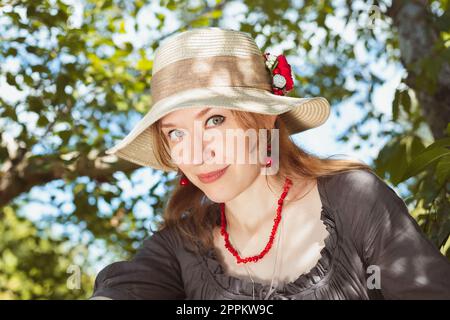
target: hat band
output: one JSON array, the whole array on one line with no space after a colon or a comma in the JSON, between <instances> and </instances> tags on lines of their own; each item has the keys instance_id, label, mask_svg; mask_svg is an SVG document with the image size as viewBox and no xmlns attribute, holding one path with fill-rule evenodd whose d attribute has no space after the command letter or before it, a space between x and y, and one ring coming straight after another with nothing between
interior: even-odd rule
<instances>
[{"instance_id":1,"label":"hat band","mask_svg":"<svg viewBox=\"0 0 450 320\"><path fill-rule=\"evenodd\" d=\"M230 87L251 87L271 91L272 89L270 73L266 67L263 56L252 54L247 56L225 56L199 57L179 60L168 65L156 72L153 76L151 80L152 104L179 92L194 88L215 87L219 86Z\"/></svg>"}]
</instances>

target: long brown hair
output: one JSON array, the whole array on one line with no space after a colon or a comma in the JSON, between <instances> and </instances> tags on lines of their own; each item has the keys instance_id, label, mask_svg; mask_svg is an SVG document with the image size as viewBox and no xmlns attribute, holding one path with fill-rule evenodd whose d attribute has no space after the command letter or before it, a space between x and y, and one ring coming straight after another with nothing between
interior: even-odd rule
<instances>
[{"instance_id":1,"label":"long brown hair","mask_svg":"<svg viewBox=\"0 0 450 320\"><path fill-rule=\"evenodd\" d=\"M178 178L163 213L163 222L158 226L159 230L168 227L173 227L184 239L186 243L197 244L191 247L197 252L203 252L213 247L213 229L218 223L218 217L212 207L217 205L208 199L204 193L192 183L181 187ZM282 180L288 175L294 182L296 178L303 179L314 179L318 177L334 175L344 171L358 169L373 171L367 164L353 160L341 159L320 158L303 150L292 141L288 131L281 118L277 116L274 127L279 130L279 168L275 178ZM238 123L245 129L270 129L270 123L267 116L263 114L232 110L230 110ZM163 134L158 120L152 128L155 138L153 142L159 161L168 167L174 167L170 160L170 151L167 140Z\"/></svg>"}]
</instances>

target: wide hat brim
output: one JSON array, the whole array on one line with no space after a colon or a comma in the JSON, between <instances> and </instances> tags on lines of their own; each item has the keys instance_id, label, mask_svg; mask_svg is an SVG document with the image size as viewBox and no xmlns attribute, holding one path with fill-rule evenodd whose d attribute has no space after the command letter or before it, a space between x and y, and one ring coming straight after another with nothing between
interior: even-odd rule
<instances>
[{"instance_id":1,"label":"wide hat brim","mask_svg":"<svg viewBox=\"0 0 450 320\"><path fill-rule=\"evenodd\" d=\"M168 167L158 162L155 156L151 126L161 118L173 111L188 108L206 107L230 109L272 115L278 115L284 123L290 135L320 126L327 120L330 114L330 103L323 97L301 98L277 95L266 90L248 87L209 87L189 89L163 99L155 103L145 116L141 119L127 136L112 148L105 150L107 154L113 155L137 164L168 172L177 170L176 166Z\"/></svg>"}]
</instances>

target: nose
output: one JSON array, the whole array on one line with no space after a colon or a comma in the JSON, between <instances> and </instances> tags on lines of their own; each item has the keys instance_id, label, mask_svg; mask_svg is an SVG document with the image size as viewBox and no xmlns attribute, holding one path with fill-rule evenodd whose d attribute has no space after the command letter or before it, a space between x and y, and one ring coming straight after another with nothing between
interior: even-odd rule
<instances>
[{"instance_id":1,"label":"nose","mask_svg":"<svg viewBox=\"0 0 450 320\"><path fill-rule=\"evenodd\" d=\"M204 150L203 154L204 162L211 163L215 158L216 153L215 153L214 149L209 147L209 145L208 145L202 150Z\"/></svg>"},{"instance_id":2,"label":"nose","mask_svg":"<svg viewBox=\"0 0 450 320\"><path fill-rule=\"evenodd\" d=\"M208 164L215 163L216 157L220 153L218 149L220 146L217 139L219 139L213 133L211 136L210 132L206 132L202 130L195 133L194 138L195 142L194 143L194 155L193 164L198 165Z\"/></svg>"}]
</instances>

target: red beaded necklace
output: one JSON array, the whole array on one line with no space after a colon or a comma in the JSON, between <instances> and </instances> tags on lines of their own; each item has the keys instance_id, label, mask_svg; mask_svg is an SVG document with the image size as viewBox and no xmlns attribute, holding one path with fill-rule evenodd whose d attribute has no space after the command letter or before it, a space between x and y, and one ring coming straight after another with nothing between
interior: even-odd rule
<instances>
[{"instance_id":1,"label":"red beaded necklace","mask_svg":"<svg viewBox=\"0 0 450 320\"><path fill-rule=\"evenodd\" d=\"M237 251L231 244L229 240L229 236L226 230L225 203L220 203L221 211L221 233L224 237L225 241L225 247L237 258L237 263L241 263L256 262L261 259L265 256L272 246L279 223L281 219L281 214L283 202L289 190L292 185L292 181L287 176L284 184L283 191L278 201L277 215L274 219L274 223L269 240L264 249L257 255L245 258L241 258Z\"/></svg>"}]
</instances>

